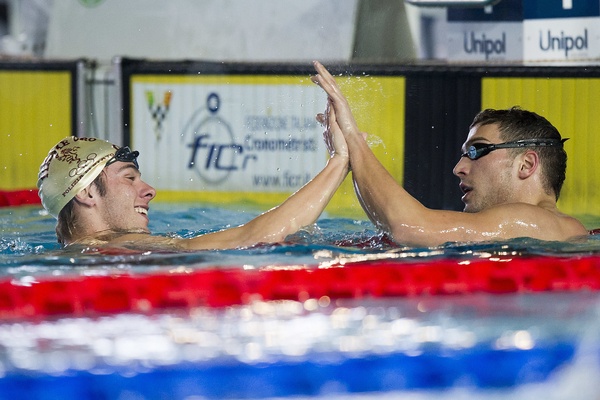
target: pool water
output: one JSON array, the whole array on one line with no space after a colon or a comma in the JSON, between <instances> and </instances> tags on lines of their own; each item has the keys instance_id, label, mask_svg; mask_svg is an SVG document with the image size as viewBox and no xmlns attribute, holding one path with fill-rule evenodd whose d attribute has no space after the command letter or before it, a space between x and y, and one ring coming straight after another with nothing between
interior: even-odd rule
<instances>
[{"instance_id":1,"label":"pool water","mask_svg":"<svg viewBox=\"0 0 600 400\"><path fill-rule=\"evenodd\" d=\"M289 270L293 279L295 271L320 271L333 264L346 266L360 259L395 260L399 263L431 265L448 259L461 263L499 258L504 260L548 256L571 260L600 256L600 235L573 242L546 242L523 238L508 241L472 244L452 243L433 248L414 248L392 245L366 220L323 217L316 224L288 238L285 243L261 245L246 249L176 253L158 250L123 254L103 254L83 248L59 249L54 232L54 219L37 206L0 209L0 277L14 293L0 298L0 398L73 399L216 399L221 398L458 399L539 399L597 399L597 383L600 376L600 294L594 290L549 291L499 294L477 292L460 294L365 297L328 295L275 300L254 298L220 307L208 306L178 307L141 312L125 310L86 315L66 307L63 313L50 314L23 308L25 317L12 315L6 299L19 294L40 295L43 280L53 280L69 284L55 286L82 296L83 287L96 277L116 280L129 276L199 278L194 274L221 270L225 274ZM192 236L244 223L258 214L259 210L160 204L152 209L150 228L154 234ZM600 227L600 219L588 216L583 220L590 229Z\"/></svg>"},{"instance_id":2,"label":"pool water","mask_svg":"<svg viewBox=\"0 0 600 400\"><path fill-rule=\"evenodd\" d=\"M285 243L260 245L244 249L179 253L171 253L161 250L144 252L132 255L106 255L95 253L86 248L77 247L61 250L54 231L55 221L46 211L37 206L0 208L0 276L20 276L26 274L40 275L89 274L91 269L97 273L110 273L116 268L129 270L133 272L156 271L175 264L195 269L218 266L252 266L258 268L271 265L313 265L341 257L369 254L400 256L405 259L471 258L488 257L493 254L542 255L555 254L569 256L600 253L600 235L591 236L587 239L571 242L547 242L526 238L522 238L501 242L467 243L452 243L432 248L415 248L392 245L367 219L351 219L322 217L316 224L288 237ZM256 216L261 212L251 208L194 207L184 204L176 205L160 203L152 208L149 227L153 234L190 237L242 224ZM600 227L600 217L584 216L583 220L588 228Z\"/></svg>"},{"instance_id":3,"label":"pool water","mask_svg":"<svg viewBox=\"0 0 600 400\"><path fill-rule=\"evenodd\" d=\"M330 259L341 254L363 253L359 247L368 247L369 251L380 252L390 248L367 220L333 219L323 218L319 223L289 237L285 244L266 244L244 249L174 253L161 249L133 254L102 255L88 248L73 246L61 251L54 232L55 220L39 207L29 207L0 208L0 275L19 276L29 274L38 275L89 274L91 269L97 273L111 273L115 268L140 272L160 270L171 265L183 265L194 269L218 266L261 266L277 264L294 264L303 263L314 264L315 260ZM189 207L181 204L175 211L172 205L160 204L152 208L149 227L153 234L190 237L242 224L256 216L261 212L253 209L229 209L213 207Z\"/></svg>"}]
</instances>

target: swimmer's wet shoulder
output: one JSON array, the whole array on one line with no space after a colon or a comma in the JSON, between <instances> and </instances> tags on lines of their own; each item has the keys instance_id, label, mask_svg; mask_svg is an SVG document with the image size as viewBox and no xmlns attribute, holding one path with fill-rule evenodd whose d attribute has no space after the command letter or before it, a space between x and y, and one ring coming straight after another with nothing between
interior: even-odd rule
<instances>
[{"instance_id":1,"label":"swimmer's wet shoulder","mask_svg":"<svg viewBox=\"0 0 600 400\"><path fill-rule=\"evenodd\" d=\"M425 209L412 215L409 223L400 223L392 221L392 234L395 241L400 244L416 246L435 246L448 242L474 242L496 240L503 240L520 237L527 237L550 241L567 241L589 234L584 226L576 219L552 209L546 209L538 206L525 203L506 203L489 207L481 211L471 213L453 211ZM403 218L404 222L409 219Z\"/></svg>"},{"instance_id":2,"label":"swimmer's wet shoulder","mask_svg":"<svg viewBox=\"0 0 600 400\"><path fill-rule=\"evenodd\" d=\"M83 237L68 244L65 248L84 247L89 247L99 249L133 249L141 251L178 251L185 250L185 246L181 245L184 239L166 236L152 235L148 232L136 231L118 231L109 230L100 232L96 235Z\"/></svg>"},{"instance_id":3,"label":"swimmer's wet shoulder","mask_svg":"<svg viewBox=\"0 0 600 400\"><path fill-rule=\"evenodd\" d=\"M577 219L560 212L553 204L530 204L523 202L497 204L478 212L472 213L465 212L460 214L461 220L465 221L463 235L465 240L507 239L517 237L529 237L544 240L563 241L587 234L586 228Z\"/></svg>"}]
</instances>

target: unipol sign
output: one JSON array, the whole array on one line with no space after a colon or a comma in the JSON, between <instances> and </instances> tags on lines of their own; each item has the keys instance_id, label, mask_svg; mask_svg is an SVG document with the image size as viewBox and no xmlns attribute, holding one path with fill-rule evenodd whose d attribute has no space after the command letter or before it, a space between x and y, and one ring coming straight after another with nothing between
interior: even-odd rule
<instances>
[{"instance_id":1,"label":"unipol sign","mask_svg":"<svg viewBox=\"0 0 600 400\"><path fill-rule=\"evenodd\" d=\"M600 1L572 0L553 1L543 0L524 0L524 59L529 62L571 65L578 64L592 64L600 62Z\"/></svg>"}]
</instances>

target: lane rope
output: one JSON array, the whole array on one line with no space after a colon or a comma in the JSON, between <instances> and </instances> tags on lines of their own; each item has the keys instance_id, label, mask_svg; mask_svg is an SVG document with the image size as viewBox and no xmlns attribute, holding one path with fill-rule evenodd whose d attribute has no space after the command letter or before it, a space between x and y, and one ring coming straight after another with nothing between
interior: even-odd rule
<instances>
[{"instance_id":1,"label":"lane rope","mask_svg":"<svg viewBox=\"0 0 600 400\"><path fill-rule=\"evenodd\" d=\"M533 257L476 259L472 260L444 259L425 261L412 261L393 259L370 260L323 266L283 266L267 269L245 270L241 267L224 269L217 267L193 271L99 276L40 277L34 282L20 282L11 278L0 279L0 320L7 320L64 316L79 317L127 312L146 313L173 308L218 307L247 304L253 301L288 300L304 301L310 298L352 298L357 299L478 293L528 293L556 291L600 290L600 255L572 257L540 256Z\"/></svg>"}]
</instances>

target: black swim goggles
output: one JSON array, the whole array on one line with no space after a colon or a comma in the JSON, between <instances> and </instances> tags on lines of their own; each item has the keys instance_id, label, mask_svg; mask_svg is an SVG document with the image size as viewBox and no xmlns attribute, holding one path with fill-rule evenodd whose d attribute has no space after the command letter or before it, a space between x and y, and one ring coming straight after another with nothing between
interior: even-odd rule
<instances>
[{"instance_id":1,"label":"black swim goggles","mask_svg":"<svg viewBox=\"0 0 600 400\"><path fill-rule=\"evenodd\" d=\"M497 149L510 148L540 147L562 147L564 142L570 138L566 138L564 139L526 139L515 141L496 144L475 143L468 147L467 151L460 156L463 157L467 157L471 160L476 160L484 156Z\"/></svg>"},{"instance_id":2,"label":"black swim goggles","mask_svg":"<svg viewBox=\"0 0 600 400\"><path fill-rule=\"evenodd\" d=\"M111 164L118 161L123 162L133 162L136 168L139 169L139 165L137 161L137 157L139 156L139 151L131 151L127 145L118 149L113 157L107 162L105 166L107 167Z\"/></svg>"}]
</instances>

